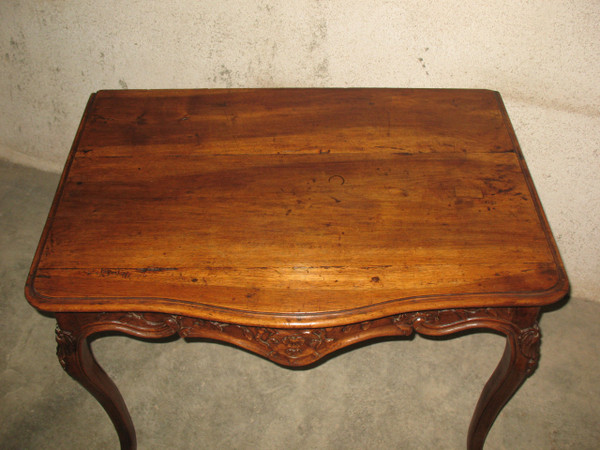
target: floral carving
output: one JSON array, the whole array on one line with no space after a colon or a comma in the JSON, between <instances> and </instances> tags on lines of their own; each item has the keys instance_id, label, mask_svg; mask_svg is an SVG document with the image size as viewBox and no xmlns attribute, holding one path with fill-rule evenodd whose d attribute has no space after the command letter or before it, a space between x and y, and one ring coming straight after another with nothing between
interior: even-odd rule
<instances>
[{"instance_id":1,"label":"floral carving","mask_svg":"<svg viewBox=\"0 0 600 450\"><path fill-rule=\"evenodd\" d=\"M96 315L94 322L102 322L119 330L143 337L166 337L176 334L184 338L206 338L228 342L262 355L275 362L286 365L297 366L309 364L336 350L353 343L381 336L408 336L415 332L426 335L441 336L473 328L488 328L501 332L516 342L520 353L528 359L527 369L530 374L536 367L539 352L540 336L537 324L528 324L522 329L514 320L514 308L470 308L410 312L353 324L323 328L275 328L247 326L170 314L133 312L127 313L103 313ZM73 350L72 336L62 331L60 337L57 330L57 341L65 342L59 346L62 356ZM65 361L63 356L61 364Z\"/></svg>"},{"instance_id":2,"label":"floral carving","mask_svg":"<svg viewBox=\"0 0 600 450\"><path fill-rule=\"evenodd\" d=\"M328 335L327 331L323 329L302 329L304 330L262 328L240 327L247 338L255 341L261 345L264 349L268 358L279 360L288 358L292 360L297 360L301 358L309 358L315 360L321 358L320 350L336 339Z\"/></svg>"},{"instance_id":3,"label":"floral carving","mask_svg":"<svg viewBox=\"0 0 600 450\"><path fill-rule=\"evenodd\" d=\"M420 323L418 322L432 323L440 319L436 311L425 311L421 312L403 313L393 317L392 320L393 325L399 329L402 335L409 336L415 331L415 324Z\"/></svg>"}]
</instances>

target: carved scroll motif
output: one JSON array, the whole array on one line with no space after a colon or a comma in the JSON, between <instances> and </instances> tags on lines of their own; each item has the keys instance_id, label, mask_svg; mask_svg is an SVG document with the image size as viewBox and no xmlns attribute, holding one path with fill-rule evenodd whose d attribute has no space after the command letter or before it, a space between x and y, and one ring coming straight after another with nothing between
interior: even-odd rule
<instances>
[{"instance_id":1,"label":"carved scroll motif","mask_svg":"<svg viewBox=\"0 0 600 450\"><path fill-rule=\"evenodd\" d=\"M359 323L334 327L318 328L276 328L245 326L176 315L169 315L157 313L100 313L94 318L93 323L105 323L107 327L142 337L167 337L176 334L184 338L206 338L228 342L259 354L273 361L284 365L297 366L309 364L336 350L355 343L376 337L389 336L408 336L415 332L422 334L440 336L470 329L490 328L499 331L516 340L519 351L528 358L530 371L534 370L538 360L540 336L537 324L521 329L513 320L514 308L480 308L478 309L456 309L410 312ZM64 336L60 338L67 341L69 336Z\"/></svg>"},{"instance_id":2,"label":"carved scroll motif","mask_svg":"<svg viewBox=\"0 0 600 450\"><path fill-rule=\"evenodd\" d=\"M527 360L527 375L532 374L538 364L541 341L541 335L537 321L523 328L515 322L515 308L482 308L480 309L460 309L438 310L401 314L394 318L395 325L408 331L412 329L416 332L428 335L445 335L473 328L487 328L502 332L510 339L514 341L518 350Z\"/></svg>"}]
</instances>

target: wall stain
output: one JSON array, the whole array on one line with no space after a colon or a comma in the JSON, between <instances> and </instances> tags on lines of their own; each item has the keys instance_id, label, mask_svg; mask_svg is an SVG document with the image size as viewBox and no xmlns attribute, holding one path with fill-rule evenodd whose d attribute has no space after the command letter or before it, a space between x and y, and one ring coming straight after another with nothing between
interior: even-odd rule
<instances>
[{"instance_id":1,"label":"wall stain","mask_svg":"<svg viewBox=\"0 0 600 450\"><path fill-rule=\"evenodd\" d=\"M425 71L426 75L429 76L429 72L427 71L427 67L425 63L423 58L421 57L419 57L418 60L420 63L422 67Z\"/></svg>"},{"instance_id":2,"label":"wall stain","mask_svg":"<svg viewBox=\"0 0 600 450\"><path fill-rule=\"evenodd\" d=\"M315 69L314 74L317 78L323 79L328 78L329 74L328 72L329 68L329 61L327 57L325 57L318 65Z\"/></svg>"},{"instance_id":3,"label":"wall stain","mask_svg":"<svg viewBox=\"0 0 600 450\"><path fill-rule=\"evenodd\" d=\"M309 45L309 51L312 52L322 45L326 39L327 35L327 23L325 20L321 20L317 25L315 30L312 34L312 39Z\"/></svg>"},{"instance_id":4,"label":"wall stain","mask_svg":"<svg viewBox=\"0 0 600 450\"><path fill-rule=\"evenodd\" d=\"M208 79L214 83L220 82L224 83L226 88L230 88L233 86L232 77L232 71L224 65L221 65L218 74Z\"/></svg>"}]
</instances>

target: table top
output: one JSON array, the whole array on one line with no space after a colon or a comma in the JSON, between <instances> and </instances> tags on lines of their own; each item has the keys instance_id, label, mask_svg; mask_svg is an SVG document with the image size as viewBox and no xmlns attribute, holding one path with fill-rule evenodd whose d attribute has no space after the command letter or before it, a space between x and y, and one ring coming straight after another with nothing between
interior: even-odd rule
<instances>
[{"instance_id":1,"label":"table top","mask_svg":"<svg viewBox=\"0 0 600 450\"><path fill-rule=\"evenodd\" d=\"M153 311L248 325L282 327L317 327L341 325L417 310L505 306L537 306L559 301L568 291L568 279L499 93L483 90L342 89L248 89L244 90L158 90L100 91L91 96L72 148L27 281L26 296L34 307L53 312Z\"/></svg>"}]
</instances>

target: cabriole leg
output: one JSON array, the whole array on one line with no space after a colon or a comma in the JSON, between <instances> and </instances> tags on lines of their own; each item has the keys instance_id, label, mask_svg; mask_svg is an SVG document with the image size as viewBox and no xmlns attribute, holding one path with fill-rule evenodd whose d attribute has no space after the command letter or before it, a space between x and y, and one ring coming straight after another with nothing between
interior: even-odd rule
<instances>
[{"instance_id":1,"label":"cabriole leg","mask_svg":"<svg viewBox=\"0 0 600 450\"><path fill-rule=\"evenodd\" d=\"M502 359L485 386L477 404L470 426L467 441L467 449L478 450L482 448L486 437L494 421L503 407L526 379L536 368L539 357L540 333L537 321L540 313L540 307L511 307L509 308L486 308L437 310L397 315L396 322L410 328L423 335L436 336L443 336L469 330L493 330L506 336L506 347Z\"/></svg>"},{"instance_id":2,"label":"cabriole leg","mask_svg":"<svg viewBox=\"0 0 600 450\"><path fill-rule=\"evenodd\" d=\"M514 309L513 326L504 328L507 337L505 350L500 362L485 386L476 407L470 426L468 436L468 449L473 450L481 449L490 428L502 408L523 383L528 376L532 374L536 367L539 359L540 333L537 321L539 314L539 308Z\"/></svg>"},{"instance_id":3,"label":"cabriole leg","mask_svg":"<svg viewBox=\"0 0 600 450\"><path fill-rule=\"evenodd\" d=\"M89 337L92 333L84 326L85 320L81 320L78 314L56 314L57 326L56 330L57 354L59 361L66 372L92 394L99 402L105 410L112 421L117 431L122 450L136 449L136 439L135 430L130 415L123 399L117 387L96 361L91 351L89 343Z\"/></svg>"}]
</instances>

